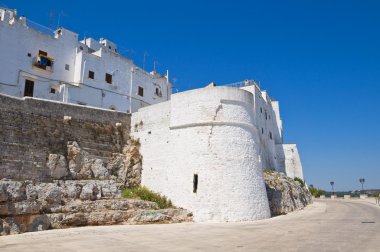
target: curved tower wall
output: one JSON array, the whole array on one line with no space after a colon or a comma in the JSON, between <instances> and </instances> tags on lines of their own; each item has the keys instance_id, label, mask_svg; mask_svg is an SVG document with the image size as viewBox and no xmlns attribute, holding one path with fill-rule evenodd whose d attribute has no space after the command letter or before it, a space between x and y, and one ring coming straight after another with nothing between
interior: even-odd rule
<instances>
[{"instance_id":1,"label":"curved tower wall","mask_svg":"<svg viewBox=\"0 0 380 252\"><path fill-rule=\"evenodd\" d=\"M193 212L195 221L242 221L269 218L270 214L262 170L259 133L255 125L254 99L251 93L240 89L223 87L199 89L172 95L172 101L141 109L132 116L132 128L133 136L140 139L143 158L142 184L157 192L161 193L169 197L175 205L185 208ZM198 177L198 184L194 184L194 177Z\"/></svg>"}]
</instances>

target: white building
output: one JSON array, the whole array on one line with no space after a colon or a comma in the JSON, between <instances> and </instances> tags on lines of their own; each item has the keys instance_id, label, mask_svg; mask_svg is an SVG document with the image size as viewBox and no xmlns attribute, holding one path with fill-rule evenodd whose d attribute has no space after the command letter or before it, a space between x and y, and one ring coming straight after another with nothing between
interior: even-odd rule
<instances>
[{"instance_id":1,"label":"white building","mask_svg":"<svg viewBox=\"0 0 380 252\"><path fill-rule=\"evenodd\" d=\"M135 66L132 61L119 54L116 45L107 39L96 40L89 38L78 42L78 34L68 30L61 28L53 32L48 29L44 32L33 28L38 26L27 21L25 17L17 17L15 10L0 9L0 93L8 94L19 97L28 96L116 110L126 112L132 112L144 106L169 100L172 87L166 76L162 76L156 72L149 73Z\"/></svg>"},{"instance_id":2,"label":"white building","mask_svg":"<svg viewBox=\"0 0 380 252\"><path fill-rule=\"evenodd\" d=\"M140 151L143 157L142 184L155 191L169 197L175 205L185 208L193 212L195 221L242 221L269 218L270 214L263 176L263 169L277 170L292 176L296 175L302 178L302 169L296 145L284 145L282 139L282 125L278 101L272 101L267 92L263 91L253 82L245 82L242 88L230 87L210 87L174 94L169 101L143 108L132 114L131 136L139 139L141 144Z\"/></svg>"}]
</instances>

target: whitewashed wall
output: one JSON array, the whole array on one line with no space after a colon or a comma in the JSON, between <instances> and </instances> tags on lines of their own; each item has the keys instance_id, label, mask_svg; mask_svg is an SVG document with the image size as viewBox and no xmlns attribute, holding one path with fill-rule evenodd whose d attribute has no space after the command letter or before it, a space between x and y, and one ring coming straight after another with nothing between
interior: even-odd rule
<instances>
[{"instance_id":1,"label":"whitewashed wall","mask_svg":"<svg viewBox=\"0 0 380 252\"><path fill-rule=\"evenodd\" d=\"M181 93L173 95L171 101L141 109L132 115L132 136L140 139L143 158L142 184L147 186L153 190L168 196L175 205L186 208L193 212L195 221L239 221L263 219L270 217L270 215L259 152L260 141L257 128L254 124L253 96L249 92L234 88L206 88ZM195 173L199 179L197 193L193 193L193 179Z\"/></svg>"},{"instance_id":2,"label":"whitewashed wall","mask_svg":"<svg viewBox=\"0 0 380 252\"><path fill-rule=\"evenodd\" d=\"M297 146L296 144L283 144L283 148L285 156L285 169L287 176L288 176L292 178L299 177L299 178L304 179L303 175L303 171L301 162Z\"/></svg>"},{"instance_id":3,"label":"whitewashed wall","mask_svg":"<svg viewBox=\"0 0 380 252\"><path fill-rule=\"evenodd\" d=\"M99 107L108 109L112 108L121 111L134 111L145 106L169 100L171 93L171 85L164 76L154 73L148 73L134 65L132 61L127 59L118 53L116 45L108 40L102 38L99 42L91 38L79 42L77 33L64 29L57 30L55 34L51 33L41 32L26 25L26 19L16 17L15 12L0 8L0 52L2 56L0 60L0 93L21 97L24 95L25 79L34 81L34 97ZM33 61L40 50L47 52L48 56L54 58L54 63L52 71L43 70L33 66ZM105 78L106 73L112 74L112 84L106 83ZM88 78L89 69L95 73L95 80ZM144 96L138 95L138 85L144 89ZM158 86L162 95L155 95ZM51 93L51 88L57 89L55 94ZM64 69L67 64L69 69ZM129 91L132 85L132 92Z\"/></svg>"}]
</instances>

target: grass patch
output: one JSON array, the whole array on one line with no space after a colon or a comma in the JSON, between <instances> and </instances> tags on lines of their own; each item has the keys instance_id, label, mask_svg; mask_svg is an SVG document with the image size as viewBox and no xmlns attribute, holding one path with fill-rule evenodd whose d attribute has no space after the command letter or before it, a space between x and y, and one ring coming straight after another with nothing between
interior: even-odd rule
<instances>
[{"instance_id":1,"label":"grass patch","mask_svg":"<svg viewBox=\"0 0 380 252\"><path fill-rule=\"evenodd\" d=\"M158 194L153 192L146 187L144 186L145 187L141 187L127 188L122 191L122 196L126 198L135 199L139 199L147 201L149 201L157 203L160 209L170 208L174 207L172 203L166 196L162 196Z\"/></svg>"}]
</instances>

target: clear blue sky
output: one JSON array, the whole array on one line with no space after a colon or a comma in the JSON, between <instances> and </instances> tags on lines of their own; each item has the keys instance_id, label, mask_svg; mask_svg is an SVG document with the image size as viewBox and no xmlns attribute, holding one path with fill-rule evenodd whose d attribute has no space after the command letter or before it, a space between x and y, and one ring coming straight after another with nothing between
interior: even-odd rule
<instances>
[{"instance_id":1,"label":"clear blue sky","mask_svg":"<svg viewBox=\"0 0 380 252\"><path fill-rule=\"evenodd\" d=\"M260 80L262 88L268 90L272 97L279 100L284 124L284 141L291 143L297 143L303 164L305 178L308 183L326 189L330 188L329 181L334 180L336 190L360 189L359 177L365 177L367 188L380 188L380 114L378 110L380 106L380 1L337 1L329 0L307 1L228 1L160 1L44 1L40 0L26 1L0 0L0 5L18 9L19 14L47 26L56 26L60 15L60 25L76 32L82 37L86 34L95 38L105 37L118 44L124 54L131 57L138 65L142 66L144 51L148 52L147 65L148 70L153 69L153 59L159 62L157 69L163 73L168 67L172 77L176 78L176 87L181 91L201 87L212 81L222 84L249 79ZM130 48L135 53L127 53ZM53 10L54 16L49 15Z\"/></svg>"}]
</instances>

